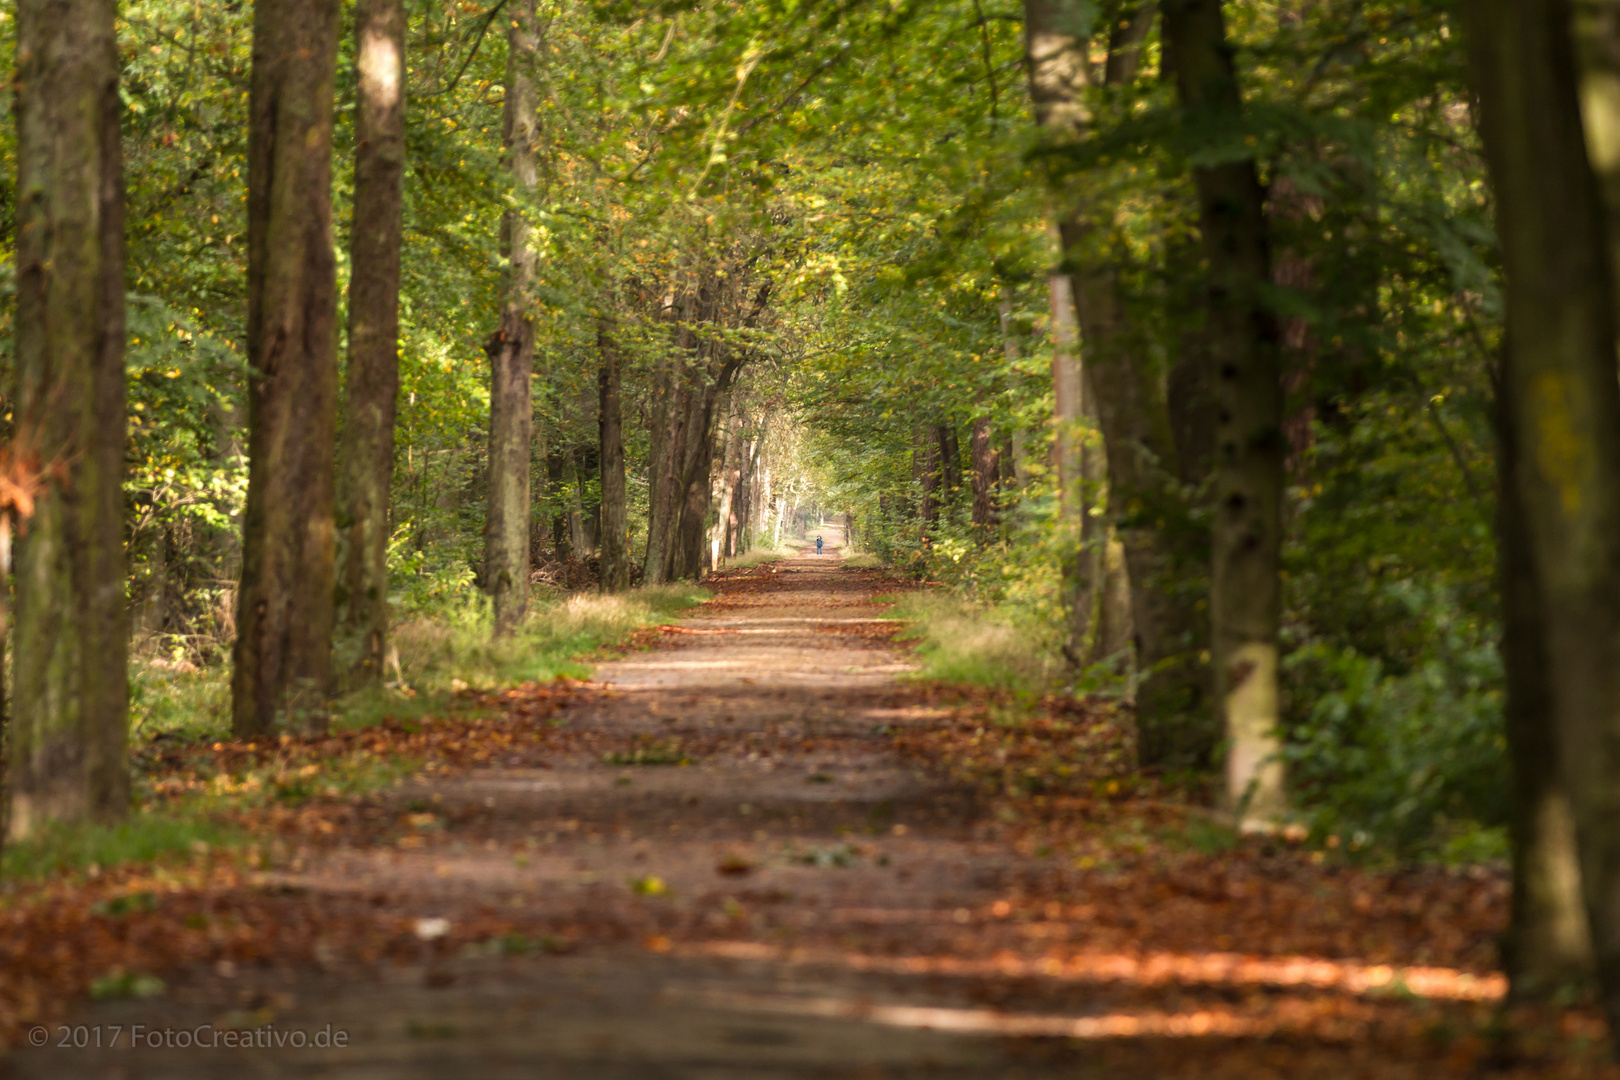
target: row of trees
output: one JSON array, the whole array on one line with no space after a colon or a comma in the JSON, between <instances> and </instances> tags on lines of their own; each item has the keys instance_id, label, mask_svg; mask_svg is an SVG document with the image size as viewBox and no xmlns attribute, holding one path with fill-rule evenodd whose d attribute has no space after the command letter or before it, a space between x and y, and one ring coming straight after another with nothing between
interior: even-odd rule
<instances>
[{"instance_id":1,"label":"row of trees","mask_svg":"<svg viewBox=\"0 0 1620 1080\"><path fill-rule=\"evenodd\" d=\"M795 433L767 371L744 387L738 375L760 357L777 271L796 260L792 224L781 211L716 231L711 209L690 206L654 248L633 230L640 190L599 172L614 152L645 167L664 137L679 146L681 116L632 131L633 115L604 132L600 85L569 90L552 64L582 40L626 33L583 12L536 11L535 0L500 3L439 34L462 46L456 70L417 70L440 85L425 98L452 93L477 64L471 142L492 151L479 209L499 213L499 258L481 271L499 314L480 336L488 365L486 429L479 438L464 421L434 463L417 458L416 387L401 393L402 285L406 280L407 191L410 16L401 0L366 0L347 14L331 0L256 5L248 12L137 8L120 28L112 2L23 5L16 28L19 93L14 204L18 300L13 328L12 498L6 523L16 526L15 684L9 689L10 835L24 838L51 821L120 817L129 807L127 546L145 566L133 589L145 639L186 619L174 582L201 558L221 588L212 612L231 648L231 728L241 736L322 729L334 694L382 681L390 616L390 545L399 530L401 488L421 487L434 508L478 517L479 551L449 557L490 596L497 636L523 624L537 554L593 559L603 589L693 577L750 545L769 519L779 531L808 491L791 473ZM210 287L241 296L240 324L191 302L208 290L140 278L168 293L126 295L124 148L148 166L150 151L192 138L200 126L216 139L180 178L158 172L159 206L139 207L153 177L136 176L140 254L175 257L152 243L211 180L223 198L203 199L204 245L229 249ZM144 377L196 378L203 392L160 419L141 401ZM141 435L172 445L188 419L192 478L155 464ZM140 71L142 30L185 53L186 73ZM337 104L349 111L350 172L333 186ZM572 360L573 372L540 381L550 401L534 401L536 351ZM334 233L333 191L348 197L345 305ZM212 213L245 172L244 229ZM417 524L418 567L457 530ZM579 274L565 318L543 319L568 274ZM225 138L236 97L245 97L242 145ZM211 88L196 90L198 58L219 60ZM646 486L634 502L627 483L627 447ZM557 228L562 187L577 231ZM134 410L126 400L126 365L136 370ZM157 337L171 355L138 356ZM142 126L145 103L168 115ZM597 250L568 254L583 237ZM124 134L129 111L142 137ZM554 429L537 439L537 415Z\"/></svg>"},{"instance_id":2,"label":"row of trees","mask_svg":"<svg viewBox=\"0 0 1620 1080\"><path fill-rule=\"evenodd\" d=\"M1218 800L1261 828L1301 814L1320 831L1412 851L1511 824L1518 890L1510 962L1516 993L1534 994L1596 968L1613 984L1608 727L1615 710L1615 364L1609 83L1613 20L1557 0L1469 0L1463 15L1425 0L1225 6L1214 0L934 0L876 5L713 4L643 13L611 5L305 0L213 7L40 0L18 8L13 420L6 498L17 527L11 832L125 807L127 583L143 651L231 645L233 726L241 734L319 727L333 692L383 677L389 621L482 585L499 634L521 626L535 573L622 586L696 576L816 506L847 510L862 544L1005 606L1056 639L1081 685L1126 673L1144 769L1219 777Z\"/></svg>"}]
</instances>

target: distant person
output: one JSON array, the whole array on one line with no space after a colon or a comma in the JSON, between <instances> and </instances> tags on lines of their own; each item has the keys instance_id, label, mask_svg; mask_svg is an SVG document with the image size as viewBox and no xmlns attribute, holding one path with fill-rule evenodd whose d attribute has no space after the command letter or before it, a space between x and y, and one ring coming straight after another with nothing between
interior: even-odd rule
<instances>
[{"instance_id":1,"label":"distant person","mask_svg":"<svg viewBox=\"0 0 1620 1080\"><path fill-rule=\"evenodd\" d=\"M816 552L818 556L822 554L823 545L823 541L822 537L818 535L815 542L816 546Z\"/></svg>"}]
</instances>

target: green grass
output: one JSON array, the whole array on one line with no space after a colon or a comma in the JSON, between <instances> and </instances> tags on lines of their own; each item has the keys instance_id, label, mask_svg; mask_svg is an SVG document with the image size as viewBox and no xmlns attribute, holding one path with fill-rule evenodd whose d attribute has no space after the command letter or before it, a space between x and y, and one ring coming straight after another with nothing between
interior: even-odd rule
<instances>
[{"instance_id":1,"label":"green grass","mask_svg":"<svg viewBox=\"0 0 1620 1080\"><path fill-rule=\"evenodd\" d=\"M493 641L487 604L480 599L403 619L393 628L391 661L385 669L388 688L352 692L333 703L334 725L360 728L386 719L445 714L469 707L454 697L461 689L488 690L529 681L545 682L562 675L584 678L591 672L584 658L624 640L636 628L661 622L708 598L709 594L694 585L673 585L638 589L622 594L537 597L521 630L506 638ZM161 736L188 742L229 737L229 670L224 664L193 671L171 671L137 663L132 670L133 735L137 743Z\"/></svg>"},{"instance_id":2,"label":"green grass","mask_svg":"<svg viewBox=\"0 0 1620 1080\"><path fill-rule=\"evenodd\" d=\"M464 689L492 689L526 681L548 681L560 675L584 677L591 671L584 659L623 640L637 628L662 622L707 599L709 594L693 585L641 588L624 594L539 597L521 631L498 642L491 639L487 605L475 602L402 621L391 638L398 662L389 665L390 688L353 693L334 703L334 724L352 727L425 715L443 716L479 708L456 693ZM0 882L37 881L65 871L144 862L249 840L215 823L219 810L362 794L389 785L411 771L409 764L360 755L291 769L275 762L234 774L209 777L160 811L139 809L125 823L49 827L31 839L0 848ZM137 748L154 740L210 741L229 737L229 670L224 665L188 670L156 667L141 660L132 665L132 740ZM150 796L157 777L136 773L135 792Z\"/></svg>"},{"instance_id":3,"label":"green grass","mask_svg":"<svg viewBox=\"0 0 1620 1080\"><path fill-rule=\"evenodd\" d=\"M850 568L859 569L880 568L885 564L876 556L868 553L848 554L842 560L841 565Z\"/></svg>"},{"instance_id":4,"label":"green grass","mask_svg":"<svg viewBox=\"0 0 1620 1080\"><path fill-rule=\"evenodd\" d=\"M233 844L245 839L202 817L137 812L125 821L114 825L86 824L51 826L25 841L8 843L0 854L0 881L37 881L66 870L94 867L106 868L129 863L150 862L164 856L179 853L192 854L211 847Z\"/></svg>"},{"instance_id":5,"label":"green grass","mask_svg":"<svg viewBox=\"0 0 1620 1080\"><path fill-rule=\"evenodd\" d=\"M775 562L797 555L797 551L790 549L755 548L741 555L727 559L723 569L734 569L747 568Z\"/></svg>"},{"instance_id":6,"label":"green grass","mask_svg":"<svg viewBox=\"0 0 1620 1080\"><path fill-rule=\"evenodd\" d=\"M1053 627L1024 625L1004 611L942 592L917 591L879 598L894 603L886 617L908 623L900 638L917 642L916 653L924 666L916 677L927 680L1041 694L1054 687L1067 671Z\"/></svg>"}]
</instances>

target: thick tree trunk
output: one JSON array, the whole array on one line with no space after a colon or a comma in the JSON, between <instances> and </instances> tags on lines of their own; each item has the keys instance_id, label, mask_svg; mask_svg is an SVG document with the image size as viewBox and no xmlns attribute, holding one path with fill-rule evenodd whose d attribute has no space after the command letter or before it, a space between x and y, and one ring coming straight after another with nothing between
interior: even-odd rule
<instances>
[{"instance_id":1,"label":"thick tree trunk","mask_svg":"<svg viewBox=\"0 0 1620 1080\"><path fill-rule=\"evenodd\" d=\"M404 72L405 14L402 0L359 0L355 14L358 88L349 306L349 351L338 462L338 557L337 624L339 665L354 685L380 682L388 623L387 554L397 388L404 165Z\"/></svg>"},{"instance_id":2,"label":"thick tree trunk","mask_svg":"<svg viewBox=\"0 0 1620 1080\"><path fill-rule=\"evenodd\" d=\"M502 636L515 630L527 613L530 560L530 448L533 413L531 381L534 335L529 306L537 263L523 206L506 210L501 231L506 258L505 295L500 327L487 346L491 364L488 504L485 529L484 584L492 599L495 636ZM504 129L507 164L518 202L526 200L537 186L537 105L532 70L537 50L534 0L516 0L508 9L510 19Z\"/></svg>"},{"instance_id":3,"label":"thick tree trunk","mask_svg":"<svg viewBox=\"0 0 1620 1080\"><path fill-rule=\"evenodd\" d=\"M1194 169L1200 208L1200 227L1209 269L1209 337L1214 363L1217 402L1211 607L1216 705L1229 741L1226 797L1240 822L1266 827L1280 819L1286 809L1279 738L1278 633L1281 609L1279 571L1283 474L1282 400L1276 324L1263 299L1271 280L1263 193L1253 159ZM1243 106L1219 0L1166 0L1163 6L1164 34L1184 112L1195 129L1234 130L1241 126Z\"/></svg>"},{"instance_id":4,"label":"thick tree trunk","mask_svg":"<svg viewBox=\"0 0 1620 1080\"><path fill-rule=\"evenodd\" d=\"M14 429L19 453L36 452L51 473L17 544L13 695L9 736L10 836L22 839L52 821L114 820L128 812L125 574L121 490L125 426L123 193L114 5L108 0L22 0L17 6L17 216Z\"/></svg>"},{"instance_id":5,"label":"thick tree trunk","mask_svg":"<svg viewBox=\"0 0 1620 1080\"><path fill-rule=\"evenodd\" d=\"M1510 836L1513 848L1513 898L1510 928L1504 942L1503 959L1513 998L1520 1001L1553 999L1560 991L1589 980L1593 972L1591 940L1583 901L1572 811L1559 767L1554 705L1540 601L1537 590L1528 521L1515 482L1518 454L1511 426L1498 422L1498 498L1496 527L1503 634L1501 646L1507 691L1504 711L1514 786Z\"/></svg>"},{"instance_id":6,"label":"thick tree trunk","mask_svg":"<svg viewBox=\"0 0 1620 1080\"><path fill-rule=\"evenodd\" d=\"M620 357L617 344L607 320L599 321L597 335L599 359L599 460L601 497L599 546L600 550L600 581L603 592L620 592L629 586L628 537L628 519L623 441Z\"/></svg>"},{"instance_id":7,"label":"thick tree trunk","mask_svg":"<svg viewBox=\"0 0 1620 1080\"><path fill-rule=\"evenodd\" d=\"M325 728L334 608L334 456L337 385L335 267L330 203L332 115L339 10L337 0L289 0L255 6L250 103L248 222L249 483L243 522L243 550L232 687L234 732L242 737L292 728L311 732Z\"/></svg>"},{"instance_id":8,"label":"thick tree trunk","mask_svg":"<svg viewBox=\"0 0 1620 1080\"><path fill-rule=\"evenodd\" d=\"M1474 0L1464 5L1473 84L1481 105L1481 131L1493 187L1506 284L1506 335L1499 390L1502 449L1526 533L1534 592L1506 592L1504 615L1511 618L1530 594L1538 609L1540 628L1520 623L1514 632L1538 637L1546 681L1540 688L1510 681L1509 716L1518 722L1543 691L1574 816L1582 883L1603 1001L1612 1028L1620 1027L1620 779L1612 744L1620 723L1620 386L1616 379L1615 297L1599 188L1587 156L1577 101L1570 6L1560 0ZM1527 649L1522 638L1507 637L1507 649ZM1504 536L1505 555L1512 556L1515 537ZM1518 808L1521 817L1538 812L1531 806ZM1534 775L1521 766L1520 784ZM1521 894L1539 883L1519 882Z\"/></svg>"}]
</instances>

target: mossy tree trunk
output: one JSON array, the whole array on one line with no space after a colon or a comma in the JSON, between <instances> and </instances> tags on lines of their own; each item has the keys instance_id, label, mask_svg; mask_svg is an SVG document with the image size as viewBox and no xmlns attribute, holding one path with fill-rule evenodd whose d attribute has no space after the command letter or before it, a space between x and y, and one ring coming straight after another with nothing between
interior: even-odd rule
<instances>
[{"instance_id":1,"label":"mossy tree trunk","mask_svg":"<svg viewBox=\"0 0 1620 1080\"><path fill-rule=\"evenodd\" d=\"M1276 323L1264 299L1272 278L1263 192L1252 156L1195 169L1200 229L1208 272L1208 339L1213 365L1217 411L1213 484L1211 620L1217 714L1228 739L1226 797L1240 824L1274 824L1287 809L1279 742L1278 635L1281 611L1280 566L1284 442L1279 346ZM1219 0L1166 0L1163 6L1164 37L1187 126L1236 140L1244 127L1244 108Z\"/></svg>"},{"instance_id":2,"label":"mossy tree trunk","mask_svg":"<svg viewBox=\"0 0 1620 1080\"><path fill-rule=\"evenodd\" d=\"M1070 282L1084 360L1084 377L1073 375L1076 417L1083 383L1089 386L1103 440L1109 505L1128 576L1131 633L1138 676L1136 699L1138 757L1143 766L1206 766L1219 742L1219 728L1207 709L1208 673L1200 659L1203 621L1187 590L1178 587L1180 568L1187 558L1177 526L1186 508L1177 484L1177 460L1164 383L1145 361L1144 332L1133 324L1114 262L1118 249L1110 223L1110 208L1078 201L1067 177L1053 173L1053 195L1059 210L1060 274ZM1088 101L1089 37L1094 28L1095 6L1080 0L1025 0L1026 55L1032 99L1044 143L1057 150L1089 138L1093 121ZM1073 546L1077 554L1067 570L1071 608L1070 654L1078 660L1096 654L1082 645L1119 636L1091 624L1109 572L1100 537L1092 538L1076 520ZM1102 81L1119 86L1134 79L1142 41L1151 27L1156 5L1140 4L1111 31Z\"/></svg>"},{"instance_id":3,"label":"mossy tree trunk","mask_svg":"<svg viewBox=\"0 0 1620 1080\"><path fill-rule=\"evenodd\" d=\"M1543 765L1537 758L1555 747L1574 818L1584 898L1604 1007L1612 1028L1620 1024L1620 769L1612 747L1620 724L1620 386L1617 382L1614 277L1605 241L1605 216L1578 109L1571 7L1562 0L1473 0L1465 5L1469 59L1494 199L1506 286L1506 331L1499 384L1501 456L1512 493L1505 509L1526 526L1522 536L1506 530L1500 540L1504 573L1531 579L1504 583L1504 617L1517 620L1505 636L1514 738L1521 801ZM1552 860L1521 851L1515 866L1519 899L1563 890ZM1532 708L1545 709L1546 737L1523 727ZM1518 666L1545 663L1544 682L1526 682ZM1517 809L1521 822L1545 809L1533 802ZM1526 541L1528 559L1514 559L1517 544ZM1530 970L1516 964L1520 984Z\"/></svg>"},{"instance_id":4,"label":"mossy tree trunk","mask_svg":"<svg viewBox=\"0 0 1620 1080\"><path fill-rule=\"evenodd\" d=\"M243 555L232 685L234 732L249 737L283 729L318 730L325 725L334 607L334 466L336 399L336 277L330 201L333 98L339 10L337 0L287 0L255 6L250 102L248 228L249 484L243 521Z\"/></svg>"},{"instance_id":5,"label":"mossy tree trunk","mask_svg":"<svg viewBox=\"0 0 1620 1080\"><path fill-rule=\"evenodd\" d=\"M529 309L537 263L523 204L532 196L538 183L536 98L533 71L537 50L534 0L518 0L508 7L509 26L504 128L507 165L518 205L507 210L502 220L502 243L507 262L500 325L486 347L491 363L488 497L485 528L484 585L492 600L495 636L508 635L520 625L527 612L530 559L530 483L533 412L531 378L535 335Z\"/></svg>"},{"instance_id":6,"label":"mossy tree trunk","mask_svg":"<svg viewBox=\"0 0 1620 1080\"><path fill-rule=\"evenodd\" d=\"M123 192L114 4L108 0L20 0L17 11L17 213L14 430L21 450L33 451L47 467L46 485L16 543L14 682L9 731L10 836L26 837L48 822L120 818L128 811L126 629L122 481L125 425Z\"/></svg>"},{"instance_id":7,"label":"mossy tree trunk","mask_svg":"<svg viewBox=\"0 0 1620 1080\"><path fill-rule=\"evenodd\" d=\"M349 310L349 353L344 394L344 423L339 449L339 571L337 616L340 665L355 685L380 681L388 624L387 552L396 404L399 381L398 352L404 163L405 14L402 0L359 0L355 26L358 84Z\"/></svg>"}]
</instances>

